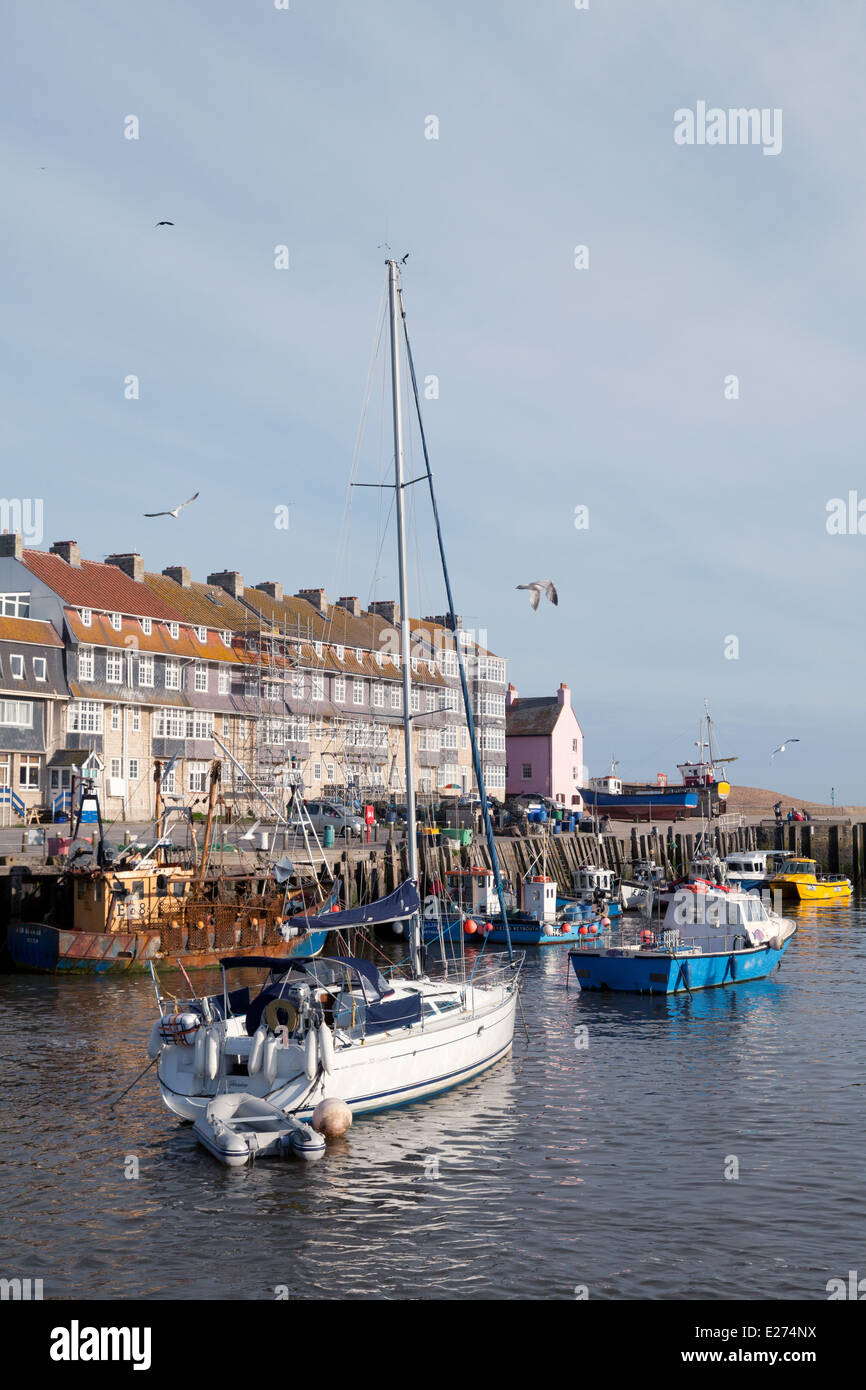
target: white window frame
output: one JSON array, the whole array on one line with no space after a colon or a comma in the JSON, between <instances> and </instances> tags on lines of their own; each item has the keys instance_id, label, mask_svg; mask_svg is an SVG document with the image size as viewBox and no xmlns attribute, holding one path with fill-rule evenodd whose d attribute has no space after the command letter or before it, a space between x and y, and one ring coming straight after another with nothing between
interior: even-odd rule
<instances>
[{"instance_id":1,"label":"white window frame","mask_svg":"<svg viewBox=\"0 0 866 1390\"><path fill-rule=\"evenodd\" d=\"M178 622L170 622L168 623L170 637L174 640L178 640L179 636L180 626Z\"/></svg>"},{"instance_id":2,"label":"white window frame","mask_svg":"<svg viewBox=\"0 0 866 1390\"><path fill-rule=\"evenodd\" d=\"M122 630L122 615L116 611L111 614L111 625L113 629L118 632Z\"/></svg>"},{"instance_id":3,"label":"white window frame","mask_svg":"<svg viewBox=\"0 0 866 1390\"><path fill-rule=\"evenodd\" d=\"M122 684L123 680L123 652L109 647L106 651L106 683L117 684Z\"/></svg>"},{"instance_id":4,"label":"white window frame","mask_svg":"<svg viewBox=\"0 0 866 1390\"><path fill-rule=\"evenodd\" d=\"M18 652L10 655L10 670L12 678L16 680L23 680L25 676L25 667L24 656Z\"/></svg>"},{"instance_id":5,"label":"white window frame","mask_svg":"<svg viewBox=\"0 0 866 1390\"><path fill-rule=\"evenodd\" d=\"M92 626L92 610L89 608L83 608L79 610L81 621L83 626L88 627Z\"/></svg>"},{"instance_id":6,"label":"white window frame","mask_svg":"<svg viewBox=\"0 0 866 1390\"><path fill-rule=\"evenodd\" d=\"M148 617L144 617L140 621L143 634L150 636L152 633L152 619Z\"/></svg>"}]
</instances>

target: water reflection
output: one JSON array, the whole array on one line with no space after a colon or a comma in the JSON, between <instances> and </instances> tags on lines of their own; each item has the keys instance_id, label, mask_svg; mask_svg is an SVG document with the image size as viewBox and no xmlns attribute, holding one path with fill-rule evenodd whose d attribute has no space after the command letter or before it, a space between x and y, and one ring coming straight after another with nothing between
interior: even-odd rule
<instances>
[{"instance_id":1,"label":"water reflection","mask_svg":"<svg viewBox=\"0 0 866 1390\"><path fill-rule=\"evenodd\" d=\"M552 946L528 953L523 999L531 1040L518 1022L514 1055L485 1076L430 1101L357 1120L348 1136L317 1165L268 1161L235 1173L216 1164L159 1101L151 1072L114 1108L112 1102L146 1062L144 1048L154 1015L153 989L146 978L103 980L0 977L4 1110L2 1272L45 1278L46 1296L269 1298L284 1283L293 1297L572 1297L575 1284L587 1283L592 1297L823 1297L827 1277L857 1265L865 1205L859 1168L864 1136L860 1064L866 1008L863 906L852 906L800 909L798 935L773 977L741 987L659 999L578 993L567 977L567 948ZM722 1170L728 1155L739 1158L740 1180L725 1181ZM195 987L218 988L218 974L198 974ZM138 1159L139 1178L123 1177L128 1157Z\"/></svg>"}]
</instances>

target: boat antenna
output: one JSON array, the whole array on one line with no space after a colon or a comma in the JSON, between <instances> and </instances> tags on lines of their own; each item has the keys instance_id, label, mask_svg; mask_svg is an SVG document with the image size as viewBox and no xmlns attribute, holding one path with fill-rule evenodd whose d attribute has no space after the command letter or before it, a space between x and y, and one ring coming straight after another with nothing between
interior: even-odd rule
<instances>
[{"instance_id":1,"label":"boat antenna","mask_svg":"<svg viewBox=\"0 0 866 1390\"><path fill-rule=\"evenodd\" d=\"M500 903L502 921L506 936L509 959L514 962L514 955L507 915L504 890L489 808L477 736L472 709L461 645L457 635L456 614L428 451L420 405L419 392L409 338L401 285L398 290L408 363L428 483L447 598L450 621L455 643L460 681L470 740L475 775L482 807L482 815L497 895Z\"/></svg>"}]
</instances>

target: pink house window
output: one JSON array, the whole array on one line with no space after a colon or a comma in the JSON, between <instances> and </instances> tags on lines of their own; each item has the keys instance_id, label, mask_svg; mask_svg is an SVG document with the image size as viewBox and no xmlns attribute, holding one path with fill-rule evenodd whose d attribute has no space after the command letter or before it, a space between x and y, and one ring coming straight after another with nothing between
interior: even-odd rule
<instances>
[{"instance_id":1,"label":"pink house window","mask_svg":"<svg viewBox=\"0 0 866 1390\"><path fill-rule=\"evenodd\" d=\"M531 780L532 774L532 766L529 762L522 765L522 780Z\"/></svg>"}]
</instances>

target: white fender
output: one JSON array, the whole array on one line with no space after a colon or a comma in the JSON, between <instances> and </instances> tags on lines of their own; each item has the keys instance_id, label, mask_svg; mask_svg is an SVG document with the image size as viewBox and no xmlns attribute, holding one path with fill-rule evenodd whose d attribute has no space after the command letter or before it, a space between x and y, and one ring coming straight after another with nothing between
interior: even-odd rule
<instances>
[{"instance_id":1,"label":"white fender","mask_svg":"<svg viewBox=\"0 0 866 1390\"><path fill-rule=\"evenodd\" d=\"M259 1027L253 1035L252 1044L248 1059L248 1069L249 1075L253 1076L258 1073L262 1065L266 1034L265 1027Z\"/></svg>"},{"instance_id":2,"label":"white fender","mask_svg":"<svg viewBox=\"0 0 866 1390\"><path fill-rule=\"evenodd\" d=\"M206 1074L209 1081L216 1079L219 1069L219 1046L216 1031L208 1029L205 1054L206 1060Z\"/></svg>"},{"instance_id":3,"label":"white fender","mask_svg":"<svg viewBox=\"0 0 866 1390\"><path fill-rule=\"evenodd\" d=\"M318 1069L317 1044L316 1035L314 1030L311 1026L307 1033L304 1046L305 1059L304 1064L305 1074L310 1081L316 1076Z\"/></svg>"},{"instance_id":4,"label":"white fender","mask_svg":"<svg viewBox=\"0 0 866 1390\"><path fill-rule=\"evenodd\" d=\"M322 1067L327 1075L331 1075L334 1068L334 1045L333 1036L327 1023L322 1022L318 1029L318 1049Z\"/></svg>"},{"instance_id":5,"label":"white fender","mask_svg":"<svg viewBox=\"0 0 866 1390\"><path fill-rule=\"evenodd\" d=\"M161 1020L157 1020L152 1029L147 1048L147 1054L151 1060L155 1059L161 1052L163 1041L161 1034Z\"/></svg>"},{"instance_id":6,"label":"white fender","mask_svg":"<svg viewBox=\"0 0 866 1390\"><path fill-rule=\"evenodd\" d=\"M201 1027L196 1034L193 1063L193 1070L195 1075L203 1078L205 1070L205 1059L208 1031L205 1027Z\"/></svg>"},{"instance_id":7,"label":"white fender","mask_svg":"<svg viewBox=\"0 0 866 1390\"><path fill-rule=\"evenodd\" d=\"M266 1081L270 1086L276 1076L278 1063L277 1051L279 1044L279 1038L270 1038L264 1043L262 1073Z\"/></svg>"}]
</instances>

